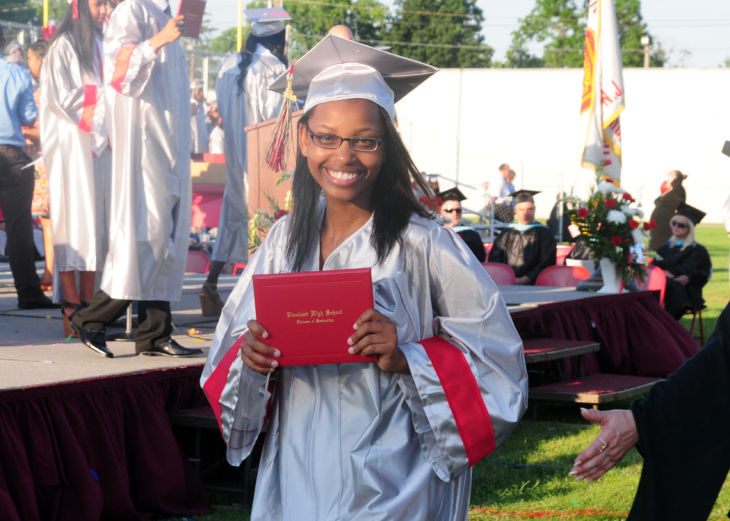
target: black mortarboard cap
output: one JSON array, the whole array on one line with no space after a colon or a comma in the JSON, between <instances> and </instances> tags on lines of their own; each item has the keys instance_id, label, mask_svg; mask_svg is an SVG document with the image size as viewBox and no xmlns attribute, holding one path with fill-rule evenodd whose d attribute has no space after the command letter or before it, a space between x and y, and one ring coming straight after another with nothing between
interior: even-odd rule
<instances>
[{"instance_id":1,"label":"black mortarboard cap","mask_svg":"<svg viewBox=\"0 0 730 521\"><path fill-rule=\"evenodd\" d=\"M447 190L439 192L437 195L439 197L444 201L451 200L463 201L467 198L456 186Z\"/></svg>"},{"instance_id":2,"label":"black mortarboard cap","mask_svg":"<svg viewBox=\"0 0 730 521\"><path fill-rule=\"evenodd\" d=\"M512 199L515 204L523 202L534 202L533 196L541 192L540 191L532 190L521 189L516 191L511 194Z\"/></svg>"},{"instance_id":3,"label":"black mortarboard cap","mask_svg":"<svg viewBox=\"0 0 730 521\"><path fill-rule=\"evenodd\" d=\"M675 212L675 214L684 216L691 220L695 225L699 224L701 220L705 217L706 213L696 208L686 204L682 203L679 207Z\"/></svg>"}]
</instances>

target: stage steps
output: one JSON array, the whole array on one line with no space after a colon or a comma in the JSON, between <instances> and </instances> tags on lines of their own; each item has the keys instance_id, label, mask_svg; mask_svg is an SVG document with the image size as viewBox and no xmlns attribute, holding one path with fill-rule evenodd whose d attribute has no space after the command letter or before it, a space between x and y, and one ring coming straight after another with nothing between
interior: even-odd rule
<instances>
[{"instance_id":1,"label":"stage steps","mask_svg":"<svg viewBox=\"0 0 730 521\"><path fill-rule=\"evenodd\" d=\"M596 408L604 404L619 400L637 397L648 392L659 379L651 377L604 373L583 374L582 355L600 350L599 342L538 337L523 340L526 365L534 367L543 367L538 372L533 369L532 373L542 376L546 373L545 367L554 367L560 381L544 384L535 384L533 377L529 391L529 399L534 402L541 401L571 402ZM563 379L559 361L570 357L578 357L580 378Z\"/></svg>"},{"instance_id":2,"label":"stage steps","mask_svg":"<svg viewBox=\"0 0 730 521\"><path fill-rule=\"evenodd\" d=\"M217 471L223 468L229 469L233 468L226 462L225 448L220 433L218 422L211 407L207 405L202 407L172 410L168 411L168 416L173 427L192 430L193 436L192 449L189 450L188 460L193 464L200 474L206 487L211 490L224 492L241 493L247 501L251 500L258 467L258 462L263 436L261 436L251 456L245 459L243 463L243 471L238 481L243 481L238 485L224 485L218 482L213 478ZM203 467L202 443L206 431L215 431L215 435L220 438L221 452L215 460L207 466Z\"/></svg>"}]
</instances>

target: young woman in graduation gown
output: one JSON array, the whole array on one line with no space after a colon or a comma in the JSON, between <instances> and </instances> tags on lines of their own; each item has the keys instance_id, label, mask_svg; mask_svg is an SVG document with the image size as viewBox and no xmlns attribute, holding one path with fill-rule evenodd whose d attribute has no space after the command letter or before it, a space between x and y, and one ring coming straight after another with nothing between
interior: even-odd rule
<instances>
[{"instance_id":1,"label":"young woman in graduation gown","mask_svg":"<svg viewBox=\"0 0 730 521\"><path fill-rule=\"evenodd\" d=\"M250 453L268 415L269 419L257 481L251 520L467 520L473 464L491 452L510 433L526 407L527 380L521 343L498 290L464 242L454 233L427 216L412 193L411 178L428 194L427 184L416 169L394 127L394 96L403 95L435 71L431 67L329 35L294 66L295 95L308 96L297 132L299 151L293 182L294 212L276 222L248 265L224 307L201 382L221 422L229 462L238 466ZM266 344L267 333L257 321L251 280L253 274L364 268L372 268L375 309L363 310L349 339L343 339L342 350L379 357L377 362L287 367L278 367L277 352ZM320 64L313 80L297 82L298 66L305 70L314 63ZM379 71L389 68L400 71L410 88L388 75L389 87ZM266 384L272 373L278 381L273 396ZM342 63L338 56L359 56L360 63Z\"/></svg>"},{"instance_id":2,"label":"young woman in graduation gown","mask_svg":"<svg viewBox=\"0 0 730 521\"><path fill-rule=\"evenodd\" d=\"M222 120L224 135L224 150L226 165L226 184L209 274L200 292L201 309L204 315L219 315L222 307L222 302L217 291L217 281L226 263L246 263L248 259L248 212L246 188L247 184L247 137L244 128L276 117L280 110L282 99L281 94L268 90L268 86L286 70L283 53L285 42L285 26L280 22L265 24L252 23L252 30L242 51L230 57L223 63L216 82L216 95Z\"/></svg>"},{"instance_id":3,"label":"young woman in graduation gown","mask_svg":"<svg viewBox=\"0 0 730 521\"><path fill-rule=\"evenodd\" d=\"M55 296L63 298L62 309L67 335L71 334L68 324L69 317L91 299L95 289L96 272L102 270L108 244L108 218L110 193L111 157L105 123L106 116L103 98L102 28L109 9L106 0L75 0L69 7L49 47L42 67L40 93L40 123L42 148L49 181L50 209L55 265L62 287L60 292L54 287Z\"/></svg>"}]
</instances>

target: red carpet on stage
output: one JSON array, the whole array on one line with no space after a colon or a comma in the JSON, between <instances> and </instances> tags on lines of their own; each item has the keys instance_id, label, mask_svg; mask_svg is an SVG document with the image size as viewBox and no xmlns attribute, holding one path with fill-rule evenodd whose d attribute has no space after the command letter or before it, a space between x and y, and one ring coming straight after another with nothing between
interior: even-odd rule
<instances>
[{"instance_id":1,"label":"red carpet on stage","mask_svg":"<svg viewBox=\"0 0 730 521\"><path fill-rule=\"evenodd\" d=\"M155 514L197 515L209 511L208 499L200 478L178 447L167 416L167 410L205 405L206 401L199 386L202 365L161 370L61 384L0 392L0 513L3 521L77 521L146 519Z\"/></svg>"}]
</instances>

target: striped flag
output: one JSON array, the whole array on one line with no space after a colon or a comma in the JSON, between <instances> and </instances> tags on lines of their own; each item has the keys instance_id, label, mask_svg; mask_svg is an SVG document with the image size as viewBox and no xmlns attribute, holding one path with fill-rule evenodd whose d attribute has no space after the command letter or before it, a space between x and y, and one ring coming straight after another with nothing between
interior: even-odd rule
<instances>
[{"instance_id":1,"label":"striped flag","mask_svg":"<svg viewBox=\"0 0 730 521\"><path fill-rule=\"evenodd\" d=\"M588 8L588 21L586 31L584 55L584 72L581 109L581 119L585 134L585 138L581 162L583 167L595 169L602 165L604 175L620 182L622 147L619 115L625 106L621 56L616 19L613 0L590 0Z\"/></svg>"}]
</instances>

